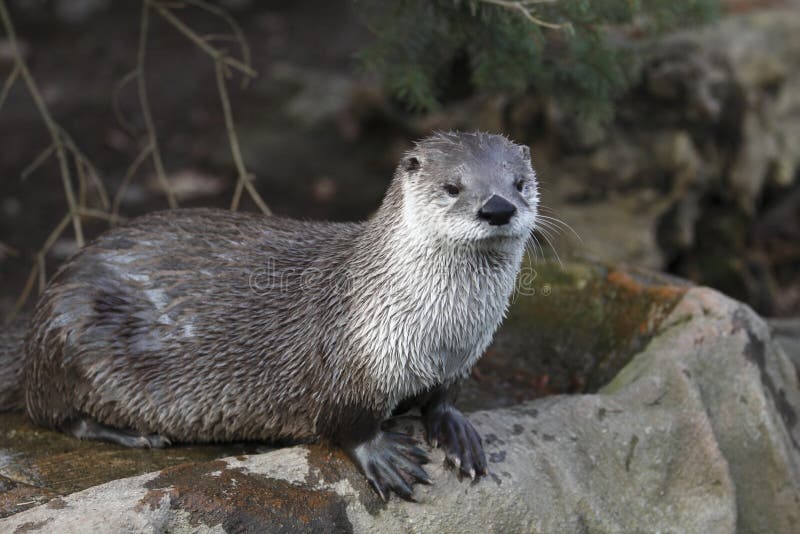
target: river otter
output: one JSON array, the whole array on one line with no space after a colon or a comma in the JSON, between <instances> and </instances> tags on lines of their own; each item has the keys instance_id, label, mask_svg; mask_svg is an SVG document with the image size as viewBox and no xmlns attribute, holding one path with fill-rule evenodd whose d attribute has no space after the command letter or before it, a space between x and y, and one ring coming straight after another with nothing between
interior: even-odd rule
<instances>
[{"instance_id":1,"label":"river otter","mask_svg":"<svg viewBox=\"0 0 800 534\"><path fill-rule=\"evenodd\" d=\"M26 410L35 423L82 438L105 440L132 447L160 447L176 442L327 439L343 448L384 500L392 492L413 501L413 484L430 482L422 466L428 457L411 436L382 430L381 423L401 406L420 405L428 442L443 448L450 463L471 477L487 473L480 435L453 404L454 389L484 351L505 314L525 247L537 217L538 191L528 149L499 136L481 133L440 133L418 142L402 159L376 216L363 223L322 223L208 209L186 209L149 214L106 232L60 267L41 296L25 338L23 387Z\"/></svg>"}]
</instances>

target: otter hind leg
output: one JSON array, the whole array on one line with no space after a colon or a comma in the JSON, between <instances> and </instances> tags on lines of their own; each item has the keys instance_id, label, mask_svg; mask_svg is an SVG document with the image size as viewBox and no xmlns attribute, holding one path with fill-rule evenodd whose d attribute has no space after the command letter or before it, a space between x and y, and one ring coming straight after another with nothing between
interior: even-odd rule
<instances>
[{"instance_id":1,"label":"otter hind leg","mask_svg":"<svg viewBox=\"0 0 800 534\"><path fill-rule=\"evenodd\" d=\"M80 439L89 439L109 442L132 448L163 448L172 444L169 439L157 434L144 434L133 431L120 429L102 424L94 420L87 416L83 416L75 421L68 429L68 432Z\"/></svg>"}]
</instances>

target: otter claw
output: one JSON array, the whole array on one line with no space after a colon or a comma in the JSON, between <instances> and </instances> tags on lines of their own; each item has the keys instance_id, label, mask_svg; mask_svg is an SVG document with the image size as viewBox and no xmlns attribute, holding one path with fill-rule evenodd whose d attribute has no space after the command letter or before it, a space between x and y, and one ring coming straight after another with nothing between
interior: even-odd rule
<instances>
[{"instance_id":1,"label":"otter claw","mask_svg":"<svg viewBox=\"0 0 800 534\"><path fill-rule=\"evenodd\" d=\"M478 476L487 475L487 464L480 436L466 417L453 407L445 405L436 408L430 413L425 416L425 423L427 438L432 446L440 445L444 449L447 461L461 474L469 477L474 480Z\"/></svg>"}]
</instances>

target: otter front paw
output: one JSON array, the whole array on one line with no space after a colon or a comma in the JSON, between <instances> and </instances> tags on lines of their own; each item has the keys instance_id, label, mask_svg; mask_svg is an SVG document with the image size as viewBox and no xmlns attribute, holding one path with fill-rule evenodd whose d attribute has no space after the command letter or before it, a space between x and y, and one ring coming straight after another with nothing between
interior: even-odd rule
<instances>
[{"instance_id":1,"label":"otter front paw","mask_svg":"<svg viewBox=\"0 0 800 534\"><path fill-rule=\"evenodd\" d=\"M406 500L414 502L412 486L415 483L431 484L429 476L421 466L429 462L427 454L417 446L417 441L408 435L385 431L381 431L369 440L345 449L348 454L383 500L387 501L391 491Z\"/></svg>"},{"instance_id":2,"label":"otter front paw","mask_svg":"<svg viewBox=\"0 0 800 534\"><path fill-rule=\"evenodd\" d=\"M441 446L445 453L447 461L463 474L469 476L473 479L478 476L487 474L487 464L481 438L471 423L461 412L451 405L443 405L435 408L425 415L424 420L428 443L433 447Z\"/></svg>"}]
</instances>

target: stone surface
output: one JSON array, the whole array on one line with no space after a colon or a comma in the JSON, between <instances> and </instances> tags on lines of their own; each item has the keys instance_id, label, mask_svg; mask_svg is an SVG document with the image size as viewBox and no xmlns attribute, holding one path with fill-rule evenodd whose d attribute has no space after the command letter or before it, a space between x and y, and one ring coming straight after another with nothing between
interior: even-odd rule
<instances>
[{"instance_id":1,"label":"stone surface","mask_svg":"<svg viewBox=\"0 0 800 534\"><path fill-rule=\"evenodd\" d=\"M682 129L691 150L683 150L683 171L674 170L655 160L645 160L639 176L662 176L669 185L672 202L659 224L659 243L665 256L667 269L715 287L736 298L747 301L763 314L797 314L800 297L797 263L800 256L790 234L797 229L797 218L791 210L779 221L769 215L793 192L800 191L800 120L800 12L796 9L754 11L743 16L726 17L718 24L700 31L688 30L655 43L641 69L648 95L626 119L639 126L627 134L634 143L641 132ZM639 141L642 154L648 143ZM770 231L762 229L769 223Z\"/></svg>"},{"instance_id":2,"label":"stone surface","mask_svg":"<svg viewBox=\"0 0 800 534\"><path fill-rule=\"evenodd\" d=\"M800 430L796 424L800 399L796 369L771 337L766 323L745 306L714 291L646 280L643 274L605 271L605 292L593 293L586 277L574 287L604 301L614 293L626 295L620 303L642 302L624 313L600 306L575 323L588 326L597 313L627 337L613 344L625 357L622 369L596 393L551 396L508 407L476 411L470 417L484 437L491 475L477 482L461 481L443 467L441 453L428 468L435 484L415 489L421 503L380 502L341 452L319 445L285 448L268 453L181 464L158 472L111 482L53 500L0 521L0 531L41 530L62 532L151 530L176 532L231 531L287 532L320 530L366 532L370 531L687 532L796 532L800 526ZM548 301L540 294L537 301L574 311L568 302L581 291L562 292L581 277L564 276L568 283L553 286ZM572 330L573 348L602 348L603 328L595 328L595 338L584 331ZM401 429L419 434L418 422L411 416L394 421ZM597 266L587 266L585 272L603 272Z\"/></svg>"},{"instance_id":3,"label":"stone surface","mask_svg":"<svg viewBox=\"0 0 800 534\"><path fill-rule=\"evenodd\" d=\"M772 319L768 321L774 338L797 368L800 369L800 317L794 317L792 318Z\"/></svg>"},{"instance_id":4,"label":"stone surface","mask_svg":"<svg viewBox=\"0 0 800 534\"><path fill-rule=\"evenodd\" d=\"M591 263L569 263L562 267L554 263L526 263L507 319L496 336L494 344L480 361L462 391L460 403L463 410L474 411L508 406L547 395L595 391L613 377L647 341L684 291L683 282L633 269L619 269ZM209 446L183 446L151 451L131 450L111 444L80 441L68 436L33 426L22 413L0 413L0 482L0 517L13 514L51 499L119 478L141 474L184 463L207 461L227 456L268 451L271 447L258 444L225 444Z\"/></svg>"}]
</instances>

